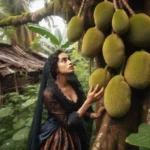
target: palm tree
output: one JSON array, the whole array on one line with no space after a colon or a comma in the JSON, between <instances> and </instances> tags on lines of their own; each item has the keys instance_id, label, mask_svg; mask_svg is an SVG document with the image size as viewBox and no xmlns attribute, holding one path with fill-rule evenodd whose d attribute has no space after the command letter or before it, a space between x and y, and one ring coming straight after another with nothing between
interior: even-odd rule
<instances>
[{"instance_id":1,"label":"palm tree","mask_svg":"<svg viewBox=\"0 0 150 150\"><path fill-rule=\"evenodd\" d=\"M0 0L0 5L1 9L0 13L1 15L1 19L5 17L10 15L14 16L19 15L23 13L29 12L29 5L31 1L29 0ZM12 44L17 45L18 45L25 48L29 47L30 43L31 43L35 36L35 34L30 31L27 27L26 25L19 25L21 26L13 27L12 26L13 30L13 31L10 37L10 38L12 42ZM4 34L8 35L9 31L8 28L5 28L4 30Z\"/></svg>"}]
</instances>

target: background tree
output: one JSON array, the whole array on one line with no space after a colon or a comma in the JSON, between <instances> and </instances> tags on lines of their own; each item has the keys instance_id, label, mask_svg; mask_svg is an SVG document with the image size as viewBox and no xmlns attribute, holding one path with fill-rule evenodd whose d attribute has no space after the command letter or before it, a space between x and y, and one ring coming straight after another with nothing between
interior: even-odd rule
<instances>
[{"instance_id":1,"label":"background tree","mask_svg":"<svg viewBox=\"0 0 150 150\"><path fill-rule=\"evenodd\" d=\"M5 27L3 31L4 34L2 35L7 35L13 45L18 45L25 48L29 47L30 44L33 40L35 36L35 34L34 34L28 29L26 25L19 25L21 26L13 27L14 26L9 27ZM1 19L12 16L16 16L22 14L26 12L29 12L29 3L34 0L30 0L0 0L1 15L0 16ZM11 29L11 33L10 31Z\"/></svg>"}]
</instances>

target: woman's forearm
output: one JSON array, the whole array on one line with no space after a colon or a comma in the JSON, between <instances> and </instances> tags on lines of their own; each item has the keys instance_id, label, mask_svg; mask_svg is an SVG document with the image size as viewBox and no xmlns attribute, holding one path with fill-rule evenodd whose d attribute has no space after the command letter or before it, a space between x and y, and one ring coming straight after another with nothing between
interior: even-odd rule
<instances>
[{"instance_id":1,"label":"woman's forearm","mask_svg":"<svg viewBox=\"0 0 150 150\"><path fill-rule=\"evenodd\" d=\"M85 114L87 110L90 106L91 104L86 101L85 101L82 106L81 106L77 112L79 117L82 118Z\"/></svg>"}]
</instances>

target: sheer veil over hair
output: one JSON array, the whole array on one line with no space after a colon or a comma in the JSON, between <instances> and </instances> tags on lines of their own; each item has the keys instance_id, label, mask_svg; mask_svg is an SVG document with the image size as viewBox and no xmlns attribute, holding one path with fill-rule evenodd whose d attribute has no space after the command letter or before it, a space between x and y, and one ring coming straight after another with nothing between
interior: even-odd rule
<instances>
[{"instance_id":1,"label":"sheer veil over hair","mask_svg":"<svg viewBox=\"0 0 150 150\"><path fill-rule=\"evenodd\" d=\"M56 56L56 53L61 53L64 51L58 50L55 53L49 56L44 66L44 68L41 81L38 97L35 110L31 127L28 140L27 146L27 150L40 150L40 148L38 144L38 138L40 131L42 118L43 106L43 100L44 98L43 93L45 88L50 88L54 89L54 94L56 95L63 107L69 111L69 103L67 103L65 102L66 98L58 87L55 81L57 75L55 71L57 66L54 66L54 62L53 61ZM69 83L73 88L78 96L78 99L80 99L80 104L81 106L84 100L85 100L85 96L80 83L79 82L74 72L69 75L68 81Z\"/></svg>"}]
</instances>

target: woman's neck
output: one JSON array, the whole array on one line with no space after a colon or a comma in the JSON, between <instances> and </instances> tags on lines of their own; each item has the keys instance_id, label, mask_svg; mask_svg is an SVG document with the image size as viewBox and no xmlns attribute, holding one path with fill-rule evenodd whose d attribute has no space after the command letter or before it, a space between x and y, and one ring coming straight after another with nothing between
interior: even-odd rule
<instances>
[{"instance_id":1,"label":"woman's neck","mask_svg":"<svg viewBox=\"0 0 150 150\"><path fill-rule=\"evenodd\" d=\"M66 75L58 75L58 76L55 82L56 82L56 84L60 87L58 88L64 89L68 87L68 76Z\"/></svg>"}]
</instances>

